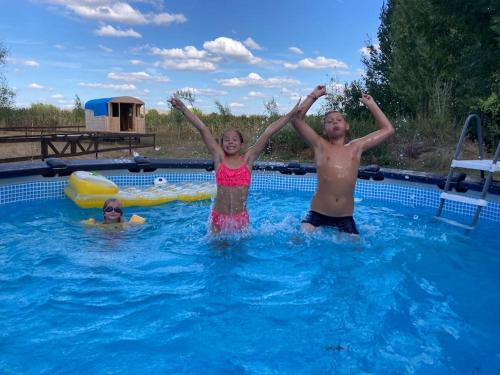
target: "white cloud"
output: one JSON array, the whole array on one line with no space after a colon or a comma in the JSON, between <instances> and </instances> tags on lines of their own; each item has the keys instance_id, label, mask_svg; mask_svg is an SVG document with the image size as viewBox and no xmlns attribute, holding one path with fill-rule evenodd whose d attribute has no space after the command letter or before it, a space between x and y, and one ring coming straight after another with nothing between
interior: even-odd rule
<instances>
[{"instance_id":1,"label":"white cloud","mask_svg":"<svg viewBox=\"0 0 500 375\"><path fill-rule=\"evenodd\" d=\"M140 53L146 50L149 50L151 47L149 43L147 43L145 44L132 47L129 47L129 51L133 53Z\"/></svg>"},{"instance_id":2,"label":"white cloud","mask_svg":"<svg viewBox=\"0 0 500 375\"><path fill-rule=\"evenodd\" d=\"M54 99L59 99L63 98L63 95L61 94L55 94L50 97Z\"/></svg>"},{"instance_id":3,"label":"white cloud","mask_svg":"<svg viewBox=\"0 0 500 375\"><path fill-rule=\"evenodd\" d=\"M66 47L64 45L60 44L57 44L53 45L53 47L60 50L64 50Z\"/></svg>"},{"instance_id":4,"label":"white cloud","mask_svg":"<svg viewBox=\"0 0 500 375\"><path fill-rule=\"evenodd\" d=\"M244 45L253 50L262 50L263 48L255 41L250 37L248 37L244 42L243 41Z\"/></svg>"},{"instance_id":5,"label":"white cloud","mask_svg":"<svg viewBox=\"0 0 500 375\"><path fill-rule=\"evenodd\" d=\"M328 58L321 56L314 58L306 58L301 60L295 64L285 63L283 67L290 69L295 69L299 68L306 69L346 69L349 67L344 62L334 59Z\"/></svg>"},{"instance_id":6,"label":"white cloud","mask_svg":"<svg viewBox=\"0 0 500 375\"><path fill-rule=\"evenodd\" d=\"M216 81L223 86L232 87L254 86L269 87L279 87L300 84L300 81L291 78L283 77L273 77L266 79L262 78L259 74L255 73L251 73L244 77L224 79Z\"/></svg>"},{"instance_id":7,"label":"white cloud","mask_svg":"<svg viewBox=\"0 0 500 375\"><path fill-rule=\"evenodd\" d=\"M37 68L41 65L36 61L32 60L25 60L24 62L23 60L23 65L35 68Z\"/></svg>"},{"instance_id":8,"label":"white cloud","mask_svg":"<svg viewBox=\"0 0 500 375\"><path fill-rule=\"evenodd\" d=\"M149 89L145 89L142 91L146 94L149 94L150 92L150 90Z\"/></svg>"},{"instance_id":9,"label":"white cloud","mask_svg":"<svg viewBox=\"0 0 500 375\"><path fill-rule=\"evenodd\" d=\"M203 58L207 56L207 52L202 50L198 50L193 46L187 46L183 48L162 49L155 47L151 48L151 52L156 55L159 55L167 58L178 59L199 59Z\"/></svg>"},{"instance_id":10,"label":"white cloud","mask_svg":"<svg viewBox=\"0 0 500 375\"><path fill-rule=\"evenodd\" d=\"M302 97L300 94L300 93L293 91L293 92L289 90L286 88L282 88L280 91L281 95L288 97L293 100L297 100L301 98Z\"/></svg>"},{"instance_id":11,"label":"white cloud","mask_svg":"<svg viewBox=\"0 0 500 375\"><path fill-rule=\"evenodd\" d=\"M159 100L156 104L160 106L165 106L166 104L166 102L160 101Z\"/></svg>"},{"instance_id":12,"label":"white cloud","mask_svg":"<svg viewBox=\"0 0 500 375\"><path fill-rule=\"evenodd\" d=\"M265 97L265 96L262 92L250 91L248 94L249 97L256 97L261 98Z\"/></svg>"},{"instance_id":13,"label":"white cloud","mask_svg":"<svg viewBox=\"0 0 500 375\"><path fill-rule=\"evenodd\" d=\"M28 87L32 89L44 89L44 86L41 85L36 83L31 83Z\"/></svg>"},{"instance_id":14,"label":"white cloud","mask_svg":"<svg viewBox=\"0 0 500 375\"><path fill-rule=\"evenodd\" d=\"M139 11L133 8L128 4L123 2L110 0L106 1L92 0L83 1L75 0L49 0L50 2L62 5L67 9L82 17L96 20L135 24L142 24L147 23L146 17Z\"/></svg>"},{"instance_id":15,"label":"white cloud","mask_svg":"<svg viewBox=\"0 0 500 375\"><path fill-rule=\"evenodd\" d=\"M240 108L245 107L245 105L241 103L235 102L233 102L228 105L232 108Z\"/></svg>"},{"instance_id":16,"label":"white cloud","mask_svg":"<svg viewBox=\"0 0 500 375\"><path fill-rule=\"evenodd\" d=\"M204 42L203 47L208 51L214 54L225 57L230 58L247 61L252 64L257 63L261 61L261 59L256 57L240 42L236 40L230 38L224 37L219 37L212 41L208 41Z\"/></svg>"},{"instance_id":17,"label":"white cloud","mask_svg":"<svg viewBox=\"0 0 500 375\"><path fill-rule=\"evenodd\" d=\"M103 26L99 27L101 28L95 30L94 33L99 36L116 37L125 37L142 38L142 35L132 29L123 30L117 29L110 25L107 25Z\"/></svg>"},{"instance_id":18,"label":"white cloud","mask_svg":"<svg viewBox=\"0 0 500 375\"><path fill-rule=\"evenodd\" d=\"M110 72L107 76L108 79L116 80L120 80L130 82L152 81L155 82L169 82L170 78L166 76L158 75L153 76L145 72Z\"/></svg>"},{"instance_id":19,"label":"white cloud","mask_svg":"<svg viewBox=\"0 0 500 375\"><path fill-rule=\"evenodd\" d=\"M102 50L108 53L114 52L113 51L112 49L100 44L97 46Z\"/></svg>"},{"instance_id":20,"label":"white cloud","mask_svg":"<svg viewBox=\"0 0 500 375\"><path fill-rule=\"evenodd\" d=\"M146 64L143 61L135 59L131 59L133 60L129 60L129 63L133 65L139 65Z\"/></svg>"},{"instance_id":21,"label":"white cloud","mask_svg":"<svg viewBox=\"0 0 500 375\"><path fill-rule=\"evenodd\" d=\"M20 65L29 67L34 68L39 68L40 65L37 61L33 60L28 60L18 59L7 57L6 59L8 63L11 63L15 65Z\"/></svg>"},{"instance_id":22,"label":"white cloud","mask_svg":"<svg viewBox=\"0 0 500 375\"><path fill-rule=\"evenodd\" d=\"M126 2L118 0L48 0L46 1L63 6L67 10L81 17L99 21L114 22L118 22L124 24L149 24L151 23L161 25L175 23L183 23L188 20L183 14L175 14L166 12L157 14L153 12L145 14L130 5Z\"/></svg>"},{"instance_id":23,"label":"white cloud","mask_svg":"<svg viewBox=\"0 0 500 375\"><path fill-rule=\"evenodd\" d=\"M303 52L300 48L292 46L293 47L289 47L288 50L292 53L299 55L302 55L303 53Z\"/></svg>"},{"instance_id":24,"label":"white cloud","mask_svg":"<svg viewBox=\"0 0 500 375\"><path fill-rule=\"evenodd\" d=\"M198 59L186 59L184 60L166 60L162 62L157 62L154 66L160 66L167 69L182 70L207 71L213 71L217 68L213 63L209 61L205 61Z\"/></svg>"},{"instance_id":25,"label":"white cloud","mask_svg":"<svg viewBox=\"0 0 500 375\"><path fill-rule=\"evenodd\" d=\"M180 23L184 23L188 20L187 19L184 15L180 14L162 13L159 14L152 17L152 22L156 24L161 24Z\"/></svg>"},{"instance_id":26,"label":"white cloud","mask_svg":"<svg viewBox=\"0 0 500 375\"><path fill-rule=\"evenodd\" d=\"M188 91L194 94L194 95L203 96L223 96L228 94L226 91L207 88L208 89L200 89L189 87L185 87L180 89L182 91Z\"/></svg>"},{"instance_id":27,"label":"white cloud","mask_svg":"<svg viewBox=\"0 0 500 375\"><path fill-rule=\"evenodd\" d=\"M162 49L155 47L150 49L151 53L164 57L165 60L155 63L155 66L160 66L167 69L184 70L211 71L215 70L216 68L215 62L220 60L220 58L208 55L208 51L200 50L193 46L187 46L183 48Z\"/></svg>"},{"instance_id":28,"label":"white cloud","mask_svg":"<svg viewBox=\"0 0 500 375\"><path fill-rule=\"evenodd\" d=\"M132 84L114 84L92 83L87 83L81 82L80 81L79 86L90 88L92 88L109 89L119 91L132 91L136 90L136 86Z\"/></svg>"}]
</instances>

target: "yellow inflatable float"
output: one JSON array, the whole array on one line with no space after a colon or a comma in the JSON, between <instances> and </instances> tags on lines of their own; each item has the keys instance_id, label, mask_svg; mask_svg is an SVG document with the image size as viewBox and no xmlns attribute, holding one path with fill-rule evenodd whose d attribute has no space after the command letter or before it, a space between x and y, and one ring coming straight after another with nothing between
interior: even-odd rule
<instances>
[{"instance_id":1,"label":"yellow inflatable float","mask_svg":"<svg viewBox=\"0 0 500 375\"><path fill-rule=\"evenodd\" d=\"M160 177L163 183L143 189L131 187L120 190L116 184L103 176L96 173L83 171L77 171L72 173L69 179L69 183L64 190L65 194L81 208L101 208L106 200L110 198L115 198L120 200L123 207L132 206L149 206L156 205L177 200L186 202L190 202L209 199L215 195L216 190L215 185L208 183L190 184L192 183L176 184L169 184Z\"/></svg>"}]
</instances>

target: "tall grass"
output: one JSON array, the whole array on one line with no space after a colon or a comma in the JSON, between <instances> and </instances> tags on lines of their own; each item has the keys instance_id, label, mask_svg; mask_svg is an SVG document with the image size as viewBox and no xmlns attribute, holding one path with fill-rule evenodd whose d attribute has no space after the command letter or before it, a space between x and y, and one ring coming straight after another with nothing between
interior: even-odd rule
<instances>
[{"instance_id":1,"label":"tall grass","mask_svg":"<svg viewBox=\"0 0 500 375\"><path fill-rule=\"evenodd\" d=\"M444 100L441 94L433 112L425 116L419 115L412 117L391 119L396 129L396 136L363 154L362 164L375 164L388 167L434 170L445 170L449 165L454 147L457 141L462 121L456 121L444 109ZM157 145L161 151L143 150L139 152L160 157L186 157L209 158L210 156L197 131L181 114L176 111L161 114L153 110L146 114L147 131L157 133ZM0 110L0 126L55 126L83 124L83 118L76 116L75 111L65 111L49 105L34 105L30 108ZM278 114L267 115L235 116L229 113L218 113L204 114L198 113L202 120L209 128L216 138L220 138L226 129L238 129L245 139L245 148L251 146ZM287 125L271 139L261 159L313 161L313 153L308 145L291 126ZM350 127L348 139L361 137L377 129L375 122L369 115L359 118L346 117ZM306 116L306 122L320 134L323 134L323 117L318 115Z\"/></svg>"}]
</instances>

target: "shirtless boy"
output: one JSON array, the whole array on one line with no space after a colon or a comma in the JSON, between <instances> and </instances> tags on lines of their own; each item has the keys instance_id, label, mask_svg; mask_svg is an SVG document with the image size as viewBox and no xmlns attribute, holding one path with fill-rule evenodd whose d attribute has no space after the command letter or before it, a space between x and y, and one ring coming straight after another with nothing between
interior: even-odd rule
<instances>
[{"instance_id":1,"label":"shirtless boy","mask_svg":"<svg viewBox=\"0 0 500 375\"><path fill-rule=\"evenodd\" d=\"M395 129L370 95L363 94L360 100L370 111L374 117L380 129L365 136L346 143L346 133L349 129L349 125L340 112L332 111L325 114L324 121L324 132L327 139L321 138L304 120L305 114L317 99L326 94L326 86L317 86L301 105L299 115L293 119L292 123L296 131L313 147L317 173L317 189L312 200L309 213L302 222L302 230L309 232L321 226L335 227L340 231L355 234L359 234L353 218L354 200L353 195L362 153L367 150L381 143L394 134Z\"/></svg>"}]
</instances>

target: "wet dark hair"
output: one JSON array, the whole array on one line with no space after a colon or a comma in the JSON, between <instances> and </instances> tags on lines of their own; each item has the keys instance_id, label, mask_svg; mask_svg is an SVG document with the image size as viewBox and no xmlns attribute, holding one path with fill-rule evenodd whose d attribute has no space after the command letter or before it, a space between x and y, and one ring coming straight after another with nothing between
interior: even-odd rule
<instances>
[{"instance_id":1,"label":"wet dark hair","mask_svg":"<svg viewBox=\"0 0 500 375\"><path fill-rule=\"evenodd\" d=\"M241 144L242 143L244 143L243 135L242 134L239 130L233 129L229 129L224 131L220 139L220 143L222 146L223 141L223 138L225 134L232 131L233 132L237 133L238 137L239 136Z\"/></svg>"}]
</instances>

